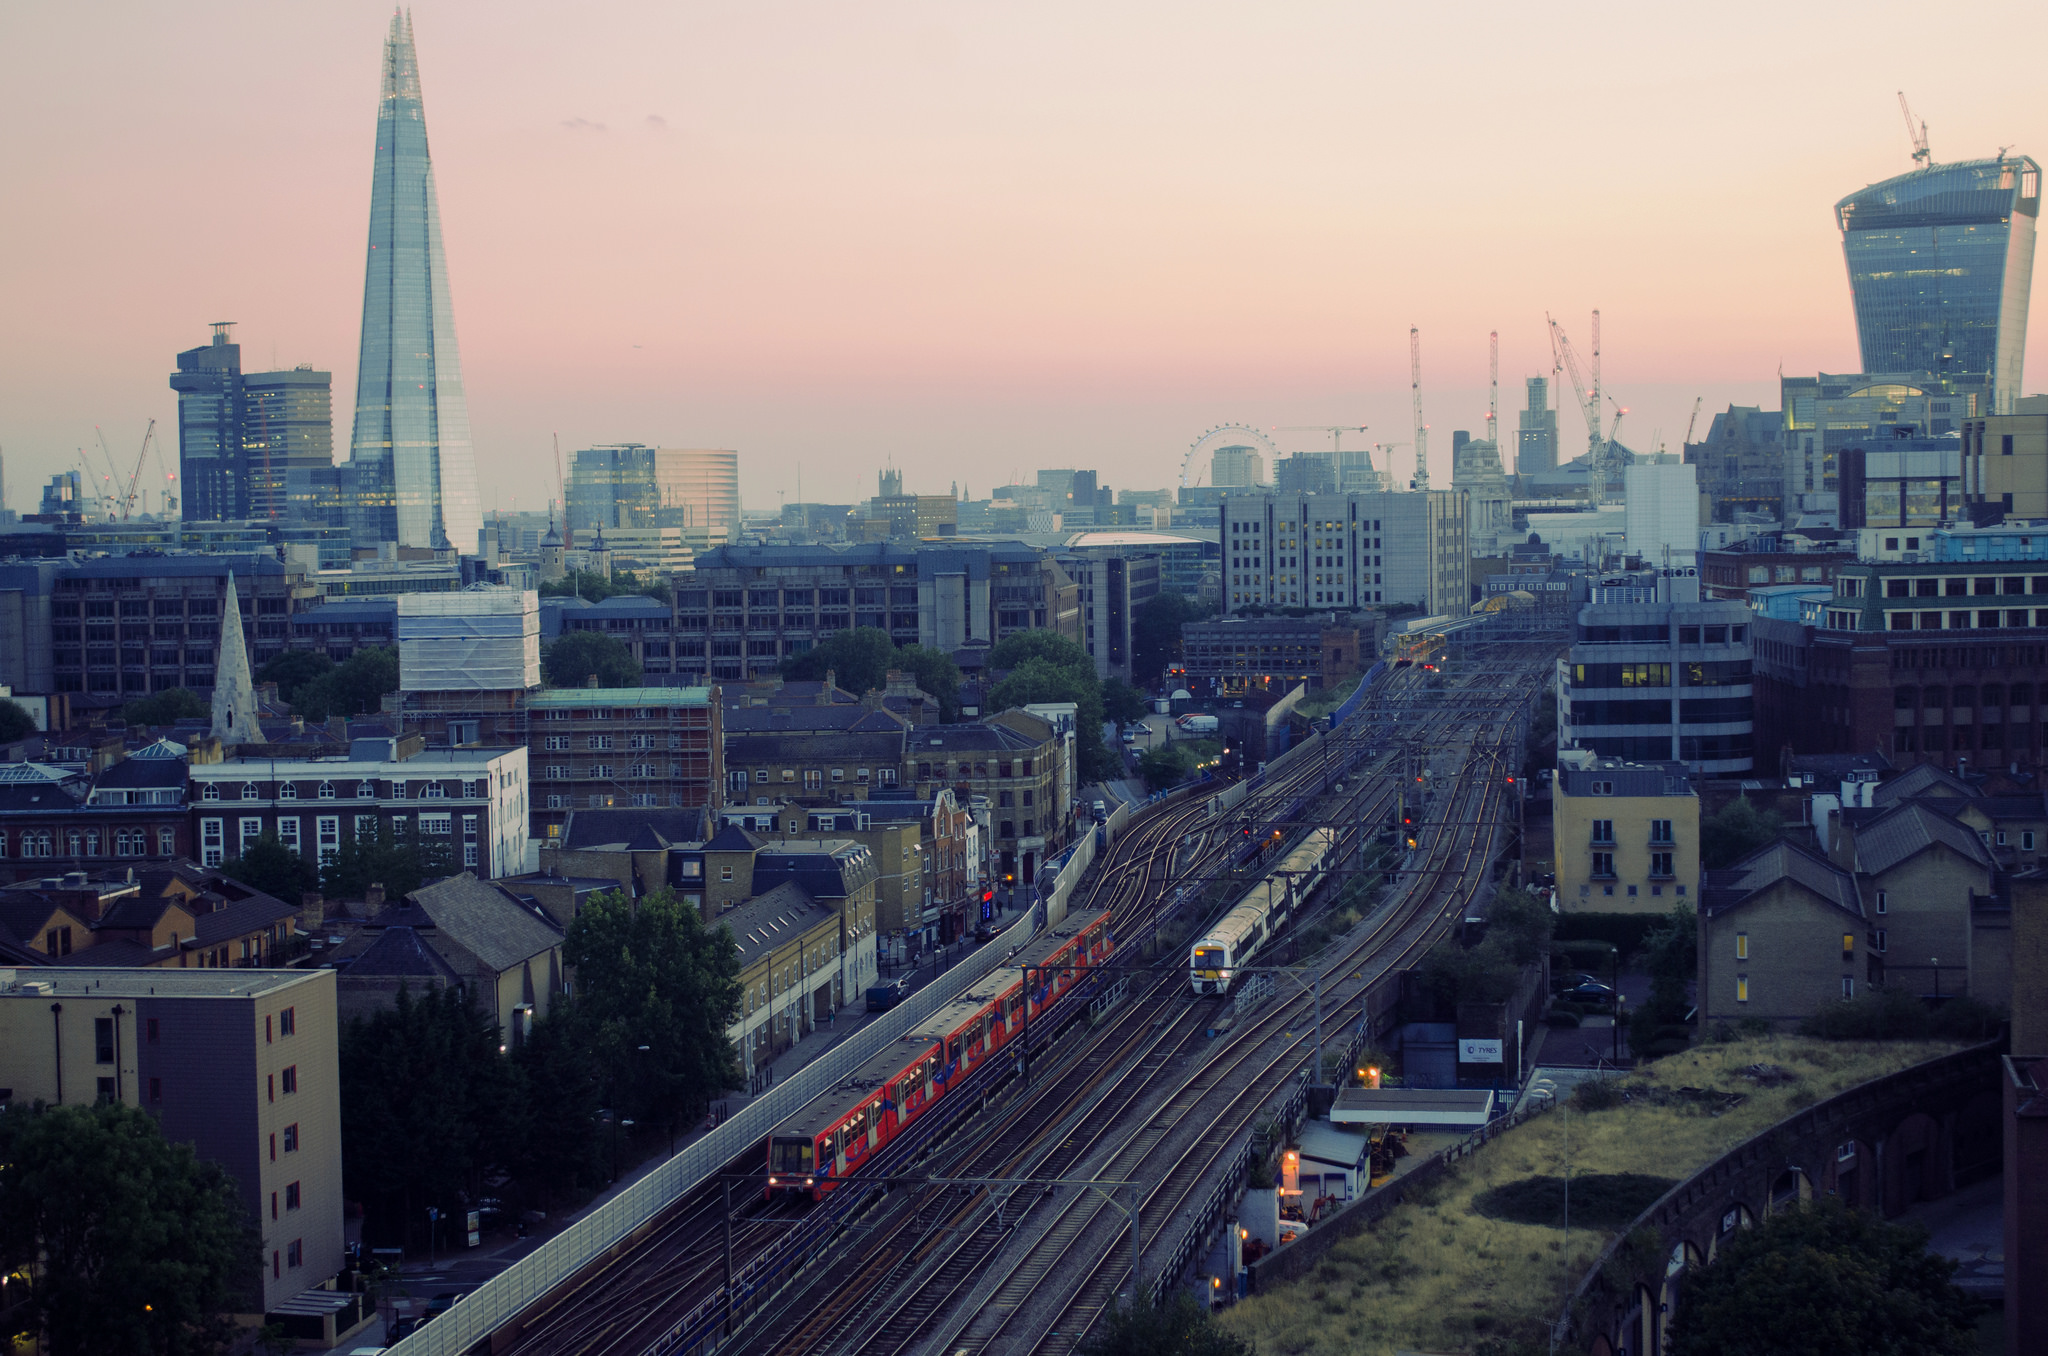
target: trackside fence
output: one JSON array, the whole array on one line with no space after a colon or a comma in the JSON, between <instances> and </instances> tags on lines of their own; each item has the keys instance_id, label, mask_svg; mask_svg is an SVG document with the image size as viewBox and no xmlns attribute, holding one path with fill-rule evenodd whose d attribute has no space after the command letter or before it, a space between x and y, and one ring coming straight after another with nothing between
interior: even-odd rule
<instances>
[{"instance_id":1,"label":"trackside fence","mask_svg":"<svg viewBox=\"0 0 2048 1356\"><path fill-rule=\"evenodd\" d=\"M1016 949L1032 939L1036 928L1029 912L936 980L752 1101L729 1120L457 1302L452 1309L391 1348L401 1356L462 1356L631 1236L659 1214L764 1139L775 1125L810 1103L1003 962Z\"/></svg>"}]
</instances>

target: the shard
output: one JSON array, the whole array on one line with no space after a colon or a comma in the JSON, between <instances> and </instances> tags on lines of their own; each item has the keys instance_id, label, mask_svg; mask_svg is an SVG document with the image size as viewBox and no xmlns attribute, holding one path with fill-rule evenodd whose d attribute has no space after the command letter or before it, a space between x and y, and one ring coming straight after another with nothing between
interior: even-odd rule
<instances>
[{"instance_id":1,"label":"the shard","mask_svg":"<svg viewBox=\"0 0 2048 1356\"><path fill-rule=\"evenodd\" d=\"M351 521L358 538L419 547L452 546L465 553L476 553L482 525L480 499L410 17L402 12L393 15L385 47L375 158L355 417L351 445Z\"/></svg>"}]
</instances>

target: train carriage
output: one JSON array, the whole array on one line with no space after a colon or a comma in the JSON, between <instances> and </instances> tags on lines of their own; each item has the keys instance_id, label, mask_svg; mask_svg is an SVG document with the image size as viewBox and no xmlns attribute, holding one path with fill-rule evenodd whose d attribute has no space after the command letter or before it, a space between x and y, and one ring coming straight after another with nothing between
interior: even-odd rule
<instances>
[{"instance_id":1,"label":"train carriage","mask_svg":"<svg viewBox=\"0 0 2048 1356\"><path fill-rule=\"evenodd\" d=\"M943 1085L979 1066L1003 1045L1006 1033L997 1015L996 988L985 979L970 991L914 1027L907 1040L938 1043L943 1051L939 1079Z\"/></svg>"},{"instance_id":2,"label":"train carriage","mask_svg":"<svg viewBox=\"0 0 2048 1356\"><path fill-rule=\"evenodd\" d=\"M855 1091L830 1094L777 1129L769 1138L766 1196L803 1192L818 1200L915 1120L943 1089L936 1076L942 1066L938 1041L901 1043L876 1055L851 1074L846 1082Z\"/></svg>"},{"instance_id":3,"label":"train carriage","mask_svg":"<svg viewBox=\"0 0 2048 1356\"><path fill-rule=\"evenodd\" d=\"M1329 867L1335 841L1334 830L1316 828L1265 875L1191 947L1189 964L1194 995L1227 993L1239 972L1322 882Z\"/></svg>"}]
</instances>

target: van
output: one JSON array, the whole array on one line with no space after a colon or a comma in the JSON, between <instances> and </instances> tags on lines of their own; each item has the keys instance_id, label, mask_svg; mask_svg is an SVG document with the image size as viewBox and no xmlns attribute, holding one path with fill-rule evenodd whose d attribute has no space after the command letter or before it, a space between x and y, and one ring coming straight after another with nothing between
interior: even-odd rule
<instances>
[{"instance_id":1,"label":"van","mask_svg":"<svg viewBox=\"0 0 2048 1356\"><path fill-rule=\"evenodd\" d=\"M910 976L904 975L868 987L866 991L866 1003L868 1012L879 1012L891 1009L903 1000L910 992Z\"/></svg>"}]
</instances>

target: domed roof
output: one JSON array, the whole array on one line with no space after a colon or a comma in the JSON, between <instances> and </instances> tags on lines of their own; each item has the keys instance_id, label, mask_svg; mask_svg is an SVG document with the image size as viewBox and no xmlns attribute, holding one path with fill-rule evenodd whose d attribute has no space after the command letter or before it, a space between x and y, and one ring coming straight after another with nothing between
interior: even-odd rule
<instances>
[{"instance_id":1,"label":"domed roof","mask_svg":"<svg viewBox=\"0 0 2048 1356\"><path fill-rule=\"evenodd\" d=\"M540 545L542 549L552 548L560 548L563 543L559 532L555 524L551 521L549 527L540 539Z\"/></svg>"}]
</instances>

